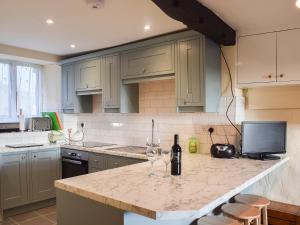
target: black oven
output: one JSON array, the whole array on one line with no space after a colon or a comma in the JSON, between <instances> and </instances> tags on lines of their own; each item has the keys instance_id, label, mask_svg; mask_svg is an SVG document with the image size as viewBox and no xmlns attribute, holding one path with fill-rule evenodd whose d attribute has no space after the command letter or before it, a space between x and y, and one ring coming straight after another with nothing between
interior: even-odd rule
<instances>
[{"instance_id":1,"label":"black oven","mask_svg":"<svg viewBox=\"0 0 300 225\"><path fill-rule=\"evenodd\" d=\"M64 148L61 149L62 161L62 179L81 175L88 174L88 153L86 152L75 150Z\"/></svg>"}]
</instances>

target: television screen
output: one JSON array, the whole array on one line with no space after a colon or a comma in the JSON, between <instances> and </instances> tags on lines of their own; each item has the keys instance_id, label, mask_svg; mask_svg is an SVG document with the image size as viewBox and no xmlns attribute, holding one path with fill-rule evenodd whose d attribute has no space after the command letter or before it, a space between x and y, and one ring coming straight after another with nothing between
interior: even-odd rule
<instances>
[{"instance_id":1,"label":"television screen","mask_svg":"<svg viewBox=\"0 0 300 225\"><path fill-rule=\"evenodd\" d=\"M242 154L277 154L286 152L286 132L287 122L252 122L248 121L246 122L242 122Z\"/></svg>"}]
</instances>

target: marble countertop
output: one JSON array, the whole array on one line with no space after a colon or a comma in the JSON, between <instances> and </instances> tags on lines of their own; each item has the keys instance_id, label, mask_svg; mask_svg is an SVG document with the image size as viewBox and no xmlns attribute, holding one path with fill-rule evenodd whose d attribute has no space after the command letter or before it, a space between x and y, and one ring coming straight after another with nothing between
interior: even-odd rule
<instances>
[{"instance_id":1,"label":"marble countertop","mask_svg":"<svg viewBox=\"0 0 300 225\"><path fill-rule=\"evenodd\" d=\"M106 146L102 147L85 147L74 145L61 145L62 148L68 148L83 151L89 152L106 154L119 156L133 158L141 159L145 159L146 160L147 158L145 154L135 153L123 151L120 151L112 149L113 148L118 148L118 147L122 148L127 147L123 145L119 145L115 144L115 145Z\"/></svg>"},{"instance_id":2,"label":"marble countertop","mask_svg":"<svg viewBox=\"0 0 300 225\"><path fill-rule=\"evenodd\" d=\"M115 145L100 147L85 147L74 145L60 144L40 143L34 143L37 144L44 144L41 146L30 147L20 148L13 148L2 146L4 147L0 147L0 154L9 153L14 153L27 151L31 151L47 149L52 148L60 148L60 147L89 152L106 154L119 156L133 158L142 159L146 160L147 158L145 154L136 153L132 152L120 151L112 149L110 148L119 148L117 147L123 148L127 146L119 145Z\"/></svg>"},{"instance_id":3,"label":"marble countertop","mask_svg":"<svg viewBox=\"0 0 300 225\"><path fill-rule=\"evenodd\" d=\"M155 164L156 175L149 177L148 174L150 164L147 162L81 176L57 181L55 183L56 188L105 204L118 208L125 211L131 212L157 220L172 219L195 218L203 216L210 212L218 206L264 177L287 162L289 158L273 161L259 161L247 159L215 159L208 155L194 154L184 154L182 161L182 166L183 172L181 176L175 177L163 178L164 163L160 161Z\"/></svg>"},{"instance_id":4,"label":"marble countertop","mask_svg":"<svg viewBox=\"0 0 300 225\"><path fill-rule=\"evenodd\" d=\"M27 151L40 150L52 148L59 148L60 146L60 144L41 143L43 145L41 146L30 147L18 148L13 148L2 146L4 147L0 147L0 154L6 153L10 153ZM35 144L39 144L40 143L35 143Z\"/></svg>"}]
</instances>

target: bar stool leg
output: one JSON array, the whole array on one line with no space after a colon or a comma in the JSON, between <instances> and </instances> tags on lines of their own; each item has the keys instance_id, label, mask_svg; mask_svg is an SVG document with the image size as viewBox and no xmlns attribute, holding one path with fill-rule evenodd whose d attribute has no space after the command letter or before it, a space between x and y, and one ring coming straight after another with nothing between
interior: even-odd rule
<instances>
[{"instance_id":1,"label":"bar stool leg","mask_svg":"<svg viewBox=\"0 0 300 225\"><path fill-rule=\"evenodd\" d=\"M244 225L251 225L251 220L245 220L244 223Z\"/></svg>"},{"instance_id":2,"label":"bar stool leg","mask_svg":"<svg viewBox=\"0 0 300 225\"><path fill-rule=\"evenodd\" d=\"M267 210L267 206L265 207L263 207L262 212L263 225L268 225L268 221Z\"/></svg>"}]
</instances>

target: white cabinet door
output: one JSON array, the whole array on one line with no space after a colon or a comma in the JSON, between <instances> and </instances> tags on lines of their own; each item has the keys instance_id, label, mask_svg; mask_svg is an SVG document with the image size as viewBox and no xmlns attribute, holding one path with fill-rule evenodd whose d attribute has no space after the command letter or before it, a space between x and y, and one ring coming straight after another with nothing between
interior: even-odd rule
<instances>
[{"instance_id":1,"label":"white cabinet door","mask_svg":"<svg viewBox=\"0 0 300 225\"><path fill-rule=\"evenodd\" d=\"M238 84L241 85L246 84L265 83L269 83L276 82L276 33L270 33L266 34L256 35L240 37L238 43Z\"/></svg>"},{"instance_id":2,"label":"white cabinet door","mask_svg":"<svg viewBox=\"0 0 300 225\"><path fill-rule=\"evenodd\" d=\"M277 82L283 82L300 81L300 29L295 29L297 30L293 30L278 32L277 35Z\"/></svg>"}]
</instances>

